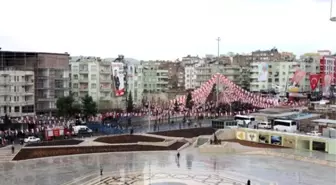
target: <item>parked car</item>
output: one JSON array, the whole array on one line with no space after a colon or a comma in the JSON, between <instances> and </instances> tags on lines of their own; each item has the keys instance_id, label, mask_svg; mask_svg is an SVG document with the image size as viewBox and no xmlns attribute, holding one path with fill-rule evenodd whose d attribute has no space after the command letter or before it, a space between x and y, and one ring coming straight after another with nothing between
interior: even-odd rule
<instances>
[{"instance_id":1,"label":"parked car","mask_svg":"<svg viewBox=\"0 0 336 185\"><path fill-rule=\"evenodd\" d=\"M307 133L307 135L314 136L322 136L320 135L322 134L317 131L313 131L309 133Z\"/></svg>"},{"instance_id":2,"label":"parked car","mask_svg":"<svg viewBox=\"0 0 336 185\"><path fill-rule=\"evenodd\" d=\"M258 124L258 128L263 129L271 129L271 124L268 122L259 122Z\"/></svg>"},{"instance_id":3,"label":"parked car","mask_svg":"<svg viewBox=\"0 0 336 185\"><path fill-rule=\"evenodd\" d=\"M39 142L41 141L40 138L38 138L34 136L30 136L24 139L25 144L26 143L30 143Z\"/></svg>"}]
</instances>

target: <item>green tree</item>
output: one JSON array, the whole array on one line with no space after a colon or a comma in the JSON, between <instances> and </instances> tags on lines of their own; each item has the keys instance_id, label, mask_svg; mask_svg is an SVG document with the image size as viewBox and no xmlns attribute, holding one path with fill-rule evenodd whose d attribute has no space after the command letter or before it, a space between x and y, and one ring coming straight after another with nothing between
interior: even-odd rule
<instances>
[{"instance_id":1,"label":"green tree","mask_svg":"<svg viewBox=\"0 0 336 185\"><path fill-rule=\"evenodd\" d=\"M193 104L192 100L192 96L191 92L188 92L186 100L186 108L192 109Z\"/></svg>"},{"instance_id":2,"label":"green tree","mask_svg":"<svg viewBox=\"0 0 336 185\"><path fill-rule=\"evenodd\" d=\"M179 111L179 106L177 101L175 101L174 106L174 111L177 112Z\"/></svg>"},{"instance_id":3,"label":"green tree","mask_svg":"<svg viewBox=\"0 0 336 185\"><path fill-rule=\"evenodd\" d=\"M98 110L96 102L93 101L92 97L87 94L81 99L82 105L82 112L84 116L86 119L87 120L89 116L95 116L97 114Z\"/></svg>"},{"instance_id":4,"label":"green tree","mask_svg":"<svg viewBox=\"0 0 336 185\"><path fill-rule=\"evenodd\" d=\"M76 114L80 113L81 109L80 110L80 105L77 103L75 101L72 95L67 96L61 97L57 99L56 104L58 115L67 118L69 118L75 115Z\"/></svg>"},{"instance_id":5,"label":"green tree","mask_svg":"<svg viewBox=\"0 0 336 185\"><path fill-rule=\"evenodd\" d=\"M127 111L128 113L133 112L134 107L133 106L133 102L132 93L130 92L128 96L127 105Z\"/></svg>"}]
</instances>

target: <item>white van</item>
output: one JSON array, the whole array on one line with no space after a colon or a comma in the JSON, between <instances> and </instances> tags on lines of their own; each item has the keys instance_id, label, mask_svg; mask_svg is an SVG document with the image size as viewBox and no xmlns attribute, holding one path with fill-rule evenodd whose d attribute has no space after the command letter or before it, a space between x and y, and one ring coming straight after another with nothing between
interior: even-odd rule
<instances>
[{"instance_id":1,"label":"white van","mask_svg":"<svg viewBox=\"0 0 336 185\"><path fill-rule=\"evenodd\" d=\"M263 129L271 129L271 124L268 122L259 122L258 124L258 128Z\"/></svg>"},{"instance_id":2,"label":"white van","mask_svg":"<svg viewBox=\"0 0 336 185\"><path fill-rule=\"evenodd\" d=\"M73 135L77 135L80 130L83 131L85 131L89 133L92 133L92 130L87 127L88 126L82 125L76 125L78 126L74 126L73 129Z\"/></svg>"}]
</instances>

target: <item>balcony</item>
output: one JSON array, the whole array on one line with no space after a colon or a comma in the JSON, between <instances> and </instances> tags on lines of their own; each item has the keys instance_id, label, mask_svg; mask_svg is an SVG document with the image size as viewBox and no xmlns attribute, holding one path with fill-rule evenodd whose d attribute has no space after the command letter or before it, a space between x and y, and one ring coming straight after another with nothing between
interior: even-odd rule
<instances>
[{"instance_id":1,"label":"balcony","mask_svg":"<svg viewBox=\"0 0 336 185\"><path fill-rule=\"evenodd\" d=\"M79 91L88 91L88 87L81 87L80 86Z\"/></svg>"},{"instance_id":2,"label":"balcony","mask_svg":"<svg viewBox=\"0 0 336 185\"><path fill-rule=\"evenodd\" d=\"M39 100L36 100L41 102L44 101L55 101L55 98L48 96L43 96L36 98Z\"/></svg>"},{"instance_id":3,"label":"balcony","mask_svg":"<svg viewBox=\"0 0 336 185\"><path fill-rule=\"evenodd\" d=\"M80 78L80 80L78 81L83 82L88 82L90 80L87 78Z\"/></svg>"},{"instance_id":4,"label":"balcony","mask_svg":"<svg viewBox=\"0 0 336 185\"><path fill-rule=\"evenodd\" d=\"M112 88L109 86L105 86L107 87L100 87L100 91L104 92L108 92L112 91Z\"/></svg>"},{"instance_id":5,"label":"balcony","mask_svg":"<svg viewBox=\"0 0 336 185\"><path fill-rule=\"evenodd\" d=\"M101 101L110 101L111 99L111 97L109 96L102 96L98 99Z\"/></svg>"},{"instance_id":6,"label":"balcony","mask_svg":"<svg viewBox=\"0 0 336 185\"><path fill-rule=\"evenodd\" d=\"M87 74L89 72L88 69L83 69L78 71L80 72L78 73L83 74Z\"/></svg>"},{"instance_id":7,"label":"balcony","mask_svg":"<svg viewBox=\"0 0 336 185\"><path fill-rule=\"evenodd\" d=\"M29 79L31 80L25 80L25 85L34 85L34 79Z\"/></svg>"},{"instance_id":8,"label":"balcony","mask_svg":"<svg viewBox=\"0 0 336 185\"><path fill-rule=\"evenodd\" d=\"M23 92L25 93L25 96L29 96L34 95L34 91L32 90L28 91Z\"/></svg>"},{"instance_id":9,"label":"balcony","mask_svg":"<svg viewBox=\"0 0 336 185\"><path fill-rule=\"evenodd\" d=\"M103 74L111 74L111 71L107 69L100 69L100 73Z\"/></svg>"},{"instance_id":10,"label":"balcony","mask_svg":"<svg viewBox=\"0 0 336 185\"><path fill-rule=\"evenodd\" d=\"M108 78L100 78L100 80L99 78L100 82L108 83L112 83L112 80Z\"/></svg>"}]
</instances>

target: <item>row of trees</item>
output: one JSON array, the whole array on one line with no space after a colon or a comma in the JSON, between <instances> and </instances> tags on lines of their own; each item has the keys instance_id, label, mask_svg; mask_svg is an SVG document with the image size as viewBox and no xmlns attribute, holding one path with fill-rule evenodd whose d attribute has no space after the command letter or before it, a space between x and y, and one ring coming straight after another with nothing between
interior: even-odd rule
<instances>
[{"instance_id":1,"label":"row of trees","mask_svg":"<svg viewBox=\"0 0 336 185\"><path fill-rule=\"evenodd\" d=\"M95 116L98 112L98 108L97 104L93 99L91 96L87 95L81 98L81 102L76 102L72 94L68 96L62 97L57 100L56 105L58 111L58 115L66 118L70 118L81 113L86 119L91 116ZM133 112L134 109L133 104L133 99L131 93L129 93L127 101L127 112Z\"/></svg>"}]
</instances>

